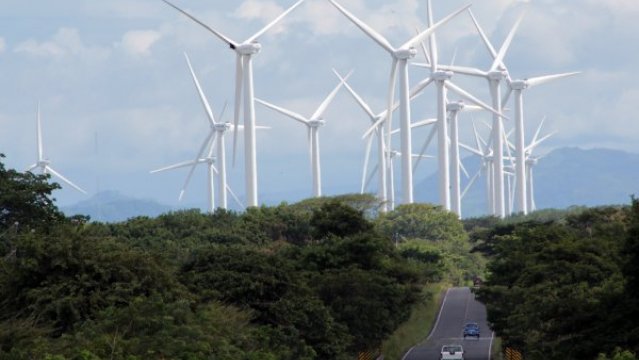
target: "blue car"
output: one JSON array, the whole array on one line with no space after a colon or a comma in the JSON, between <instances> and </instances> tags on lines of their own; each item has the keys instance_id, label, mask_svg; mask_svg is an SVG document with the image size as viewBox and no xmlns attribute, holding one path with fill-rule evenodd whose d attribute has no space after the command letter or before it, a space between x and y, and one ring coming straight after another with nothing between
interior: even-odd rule
<instances>
[{"instance_id":1,"label":"blue car","mask_svg":"<svg viewBox=\"0 0 639 360\"><path fill-rule=\"evenodd\" d=\"M467 336L480 338L480 329L479 325L475 322L470 322L465 324L463 331L463 337L466 338Z\"/></svg>"}]
</instances>

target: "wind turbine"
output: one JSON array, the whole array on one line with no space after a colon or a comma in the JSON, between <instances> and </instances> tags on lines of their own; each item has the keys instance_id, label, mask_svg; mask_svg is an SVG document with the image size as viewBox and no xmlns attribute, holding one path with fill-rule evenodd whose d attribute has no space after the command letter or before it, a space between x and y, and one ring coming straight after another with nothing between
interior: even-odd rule
<instances>
[{"instance_id":1,"label":"wind turbine","mask_svg":"<svg viewBox=\"0 0 639 360\"><path fill-rule=\"evenodd\" d=\"M488 213L492 214L494 210L493 202L494 198L493 183L493 174L494 176L493 168L494 158L492 149L490 145L490 140L488 143L481 138L473 121L472 125L473 127L476 149L468 146L460 142L460 147L465 149L474 154L480 157L481 164L480 168L474 176L470 180L462 192L461 196L462 200L466 194L477 180L483 173L486 179L486 201Z\"/></svg>"},{"instance_id":2,"label":"wind turbine","mask_svg":"<svg viewBox=\"0 0 639 360\"><path fill-rule=\"evenodd\" d=\"M452 169L451 174L452 186L451 197L452 211L457 214L460 219L462 217L461 200L461 171L462 169L460 155L459 131L458 116L461 111L473 111L482 110L483 108L479 106L466 105L463 101L458 101L456 102L449 102L447 105L448 118L450 123L451 153L451 159Z\"/></svg>"},{"instance_id":3,"label":"wind turbine","mask_svg":"<svg viewBox=\"0 0 639 360\"><path fill-rule=\"evenodd\" d=\"M38 157L37 162L30 166L26 171L31 171L37 168L40 168L42 174L51 174L55 176L67 184L83 194L87 194L87 192L76 185L66 178L61 174L55 170L50 166L50 160L44 157L43 143L42 138L41 120L40 107L40 103L38 103L37 108L36 125L37 147L37 151Z\"/></svg>"},{"instance_id":4,"label":"wind turbine","mask_svg":"<svg viewBox=\"0 0 639 360\"><path fill-rule=\"evenodd\" d=\"M234 120L233 158L235 158L239 120L243 94L245 137L245 168L247 205L253 207L258 205L258 195L257 172L255 125L254 92L252 57L260 52L261 46L256 40L280 21L289 13L299 6L304 0L298 1L255 34L250 37L243 42L237 42L228 37L166 0L161 0L203 27L230 47L236 54L236 66Z\"/></svg>"},{"instance_id":5,"label":"wind turbine","mask_svg":"<svg viewBox=\"0 0 639 360\"><path fill-rule=\"evenodd\" d=\"M425 66L430 68L431 72L430 76L419 84L423 89L431 83L435 82L437 90L437 120L438 126L433 129L422 147L421 155L426 150L436 131L438 136L438 161L439 193L440 203L444 209L451 210L451 195L450 154L448 146L449 138L449 126L447 116L448 111L447 106L448 102L447 97L447 92L451 91L456 93L467 100L492 112L498 117L502 116L499 108L492 108L482 102L461 88L450 81L454 73L439 65L439 58L436 34L432 34L429 38L430 55L422 42L422 47L426 60L430 62ZM431 0L427 1L427 11L428 27L433 23L433 14ZM457 202L461 199L459 195L453 202ZM418 158L415 167L419 164L420 159Z\"/></svg>"},{"instance_id":6,"label":"wind turbine","mask_svg":"<svg viewBox=\"0 0 639 360\"><path fill-rule=\"evenodd\" d=\"M523 101L523 92L527 89L553 81L578 74L580 72L572 72L560 74L543 76L520 80L514 80L509 82L509 89L504 98L504 104L513 92L515 104L514 109L515 113L516 153L516 195L517 211L527 215L528 207L527 201L526 162L525 145Z\"/></svg>"},{"instance_id":7,"label":"wind turbine","mask_svg":"<svg viewBox=\"0 0 639 360\"><path fill-rule=\"evenodd\" d=\"M232 191L227 182L225 143L225 133L234 126L229 123L224 123L216 121L212 109L195 73L188 56L185 52L185 59L195 86L209 122L210 130L194 160L183 162L152 171L150 173L155 173L180 168L189 167L190 169L179 196L179 200L182 199L190 181L196 166L199 164L207 164L209 201L209 212L214 212L216 207L215 202L214 181L216 174L218 178L218 194L220 201L220 207L224 209L228 209L228 202L227 191L233 196L240 207L244 207ZM225 106L218 118L222 119L226 107ZM216 156L213 156L214 149L216 149ZM219 169L214 166L217 161ZM206 150L207 156L204 156Z\"/></svg>"},{"instance_id":8,"label":"wind turbine","mask_svg":"<svg viewBox=\"0 0 639 360\"><path fill-rule=\"evenodd\" d=\"M358 27L391 55L392 62L389 85L388 114L391 115L394 101L394 94L397 73L399 72L400 106L401 151L405 154L412 154L412 141L410 125L411 119L409 97L408 60L414 57L416 53L414 46L433 33L440 26L446 23L470 6L470 4L454 12L409 40L398 48L393 47L388 40L340 5L334 0L329 0L335 7ZM403 203L408 204L413 202L412 158L406 155L402 160L402 189ZM389 115L386 124L386 147L390 149L391 118ZM389 166L388 162L382 166Z\"/></svg>"},{"instance_id":9,"label":"wind turbine","mask_svg":"<svg viewBox=\"0 0 639 360\"><path fill-rule=\"evenodd\" d=\"M373 170L372 173L378 173L378 198L385 204L388 196L394 198L394 186L391 186L387 192L386 183L387 176L390 180L391 175L389 171L384 171L385 168L380 164L385 162L386 154L383 133L383 129L380 125L382 121L386 119L389 110L385 110L376 114L372 111L370 106L358 95L339 73L334 70L335 74L340 80L344 80L344 85L349 92L359 105L369 117L371 122L372 127L365 133L363 137L367 142L365 159L362 176L361 189L361 194L365 190L367 179L368 167L373 139L373 135L377 134L377 147L379 163L377 168L381 167L382 171ZM425 126L434 122L430 119L418 122L412 123L410 128ZM411 100L423 93L417 88L410 91L410 96ZM395 111L399 105L399 102L395 102L392 111ZM400 132L396 130L390 133L393 134ZM392 199L391 206L395 200ZM390 170L389 166L386 170Z\"/></svg>"},{"instance_id":10,"label":"wind turbine","mask_svg":"<svg viewBox=\"0 0 639 360\"><path fill-rule=\"evenodd\" d=\"M349 73L345 78L340 80L340 82L324 100L312 115L307 118L297 113L270 103L260 99L254 99L259 103L280 113L294 120L306 125L309 143L313 181L313 197L322 197L321 184L320 146L319 143L319 128L325 125L324 114L328 107L335 97L337 93L351 74Z\"/></svg>"}]
</instances>

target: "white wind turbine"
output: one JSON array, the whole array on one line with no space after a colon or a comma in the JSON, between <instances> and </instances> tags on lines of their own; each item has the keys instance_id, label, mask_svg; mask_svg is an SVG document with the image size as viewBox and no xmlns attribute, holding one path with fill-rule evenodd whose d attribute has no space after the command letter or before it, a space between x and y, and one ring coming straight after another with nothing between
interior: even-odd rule
<instances>
[{"instance_id":1,"label":"white wind turbine","mask_svg":"<svg viewBox=\"0 0 639 360\"><path fill-rule=\"evenodd\" d=\"M367 143L366 148L364 165L362 175L361 188L360 192L364 193L366 186L371 180L367 180L372 143L375 134L377 139L377 149L379 162L371 174L378 174L378 197L382 202L388 195L390 198L390 205L393 206L394 202L394 184L391 184L387 193L384 186L380 185L386 183L386 177L390 179L391 175L390 171L391 167L386 168L384 172L384 167L380 165L387 156L385 150L384 138L382 135L383 131L378 124L386 118L388 111L387 109L375 115L370 107L352 88L339 73L334 70L335 74L340 80L344 80L344 85L349 92L359 105L369 117L372 127L363 135ZM411 124L411 128L429 125L435 122L431 119L421 121ZM412 90L410 100L420 95L421 91ZM394 112L399 105L396 101L392 109ZM396 130L390 133L393 134L400 132ZM381 166L382 170L378 171Z\"/></svg>"},{"instance_id":2,"label":"white wind turbine","mask_svg":"<svg viewBox=\"0 0 639 360\"><path fill-rule=\"evenodd\" d=\"M515 147L516 155L515 167L516 177L516 188L515 197L517 206L516 211L527 215L529 207L527 203L526 159L525 148L525 137L523 103L523 94L524 90L556 80L578 74L580 72L571 72L560 74L543 76L520 80L514 80L509 82L509 89L504 98L503 103L506 103L511 93L514 93L514 99L516 145Z\"/></svg>"},{"instance_id":3,"label":"white wind turbine","mask_svg":"<svg viewBox=\"0 0 639 360\"><path fill-rule=\"evenodd\" d=\"M520 16L500 48L497 52L486 36L470 9L468 11L484 43L492 56L494 60L491 66L486 72L475 68L458 66L453 65L449 66L442 65L439 69L450 71L456 73L480 77L488 80L492 100L493 110L502 111L503 107L501 95L501 83L508 78L507 70L503 64L503 60L510 45L523 16ZM493 144L493 152L495 159L493 169L493 197L491 213L502 218L506 216L505 205L504 162L504 147L502 135L503 131L503 124L502 119L504 116L497 112L493 112L493 122L491 140ZM431 63L436 62L431 58Z\"/></svg>"},{"instance_id":4,"label":"white wind turbine","mask_svg":"<svg viewBox=\"0 0 639 360\"><path fill-rule=\"evenodd\" d=\"M203 91L196 75L193 69L188 55L185 52L185 57L191 76L208 119L209 120L210 130L201 147L199 152L194 160L183 162L151 171L151 173L154 173L181 168L189 167L190 169L179 196L179 200L182 199L190 181L196 166L199 164L207 164L209 201L209 212L214 212L216 207L214 186L216 174L218 179L218 194L220 201L219 208L228 209L228 203L227 190L241 208L244 206L233 192L227 182L225 143L225 133L234 126L229 123L224 123L216 121L209 103ZM222 119L225 107L218 118ZM219 169L214 166L217 161ZM216 151L216 156L212 156L215 149ZM203 155L207 152L207 156Z\"/></svg>"},{"instance_id":5,"label":"white wind turbine","mask_svg":"<svg viewBox=\"0 0 639 360\"><path fill-rule=\"evenodd\" d=\"M298 1L259 31L243 42L236 42L218 31L210 27L190 14L166 0L161 0L206 29L229 46L236 54L236 69L234 111L234 126L233 156L235 160L238 127L242 102L244 106L245 145L245 168L247 205L252 207L258 205L258 193L255 124L254 91L252 57L261 51L261 46L256 40L280 21L289 13L301 4L304 0ZM242 100L242 93L245 98Z\"/></svg>"},{"instance_id":6,"label":"white wind turbine","mask_svg":"<svg viewBox=\"0 0 639 360\"><path fill-rule=\"evenodd\" d=\"M433 33L440 26L446 23L470 6L470 4L454 12L411 39L397 48L393 47L388 40L333 0L328 0L358 27L391 55L392 62L389 85L388 114L392 114L397 73L399 72L400 106L401 151L405 154L412 154L412 142L410 125L411 119L409 97L408 60L414 57L416 53L414 46ZM405 155L402 159L402 189L403 203L413 203L412 158ZM386 147L390 149L391 116L386 120ZM382 167L388 167L389 163L381 163Z\"/></svg>"},{"instance_id":7,"label":"white wind turbine","mask_svg":"<svg viewBox=\"0 0 639 360\"><path fill-rule=\"evenodd\" d=\"M38 102L37 108L36 125L37 147L37 151L38 157L37 162L30 166L26 171L31 171L37 168L40 168L42 174L51 174L55 176L67 184L83 194L87 194L87 192L76 185L55 170L50 166L50 160L44 157L43 143L42 138L41 120L40 109L40 105Z\"/></svg>"},{"instance_id":8,"label":"white wind turbine","mask_svg":"<svg viewBox=\"0 0 639 360\"><path fill-rule=\"evenodd\" d=\"M447 92L452 91L474 104L494 113L494 117L501 117L500 108L491 108L458 86L450 81L454 73L445 67L439 65L439 58L436 34L432 34L429 39L430 56L422 42L422 46L425 58L430 63L425 66L430 68L431 72L430 76L419 84L419 88L423 89L431 83L435 82L437 89L437 122L438 126L432 130L423 145L420 154L423 154L426 149L429 145L436 131L438 136L438 161L439 193L440 203L444 209L451 210L451 195L450 152L448 147L449 139L449 125L447 119ZM433 19L433 14L430 0L427 3L427 12L428 26L431 26ZM462 198L458 195L453 202L457 202ZM418 157L415 167L419 164L420 159Z\"/></svg>"},{"instance_id":9,"label":"white wind turbine","mask_svg":"<svg viewBox=\"0 0 639 360\"><path fill-rule=\"evenodd\" d=\"M476 181L483 174L486 180L486 201L488 213L492 214L494 208L492 202L494 200L493 193L493 174L494 176L493 168L494 158L492 149L490 145L490 140L488 143L480 137L473 121L472 125L473 127L476 148L473 148L460 142L460 146L470 152L480 157L480 167L476 174L471 178L461 194L462 200L464 197Z\"/></svg>"},{"instance_id":10,"label":"white wind turbine","mask_svg":"<svg viewBox=\"0 0 639 360\"><path fill-rule=\"evenodd\" d=\"M328 107L335 97L337 93L341 88L350 75L350 72L345 78L340 80L340 82L324 100L312 115L307 118L295 112L283 108L257 98L255 100L259 103L303 124L307 127L307 133L308 137L312 171L313 183L313 196L318 197L322 196L320 155L319 134L319 128L325 125L324 114Z\"/></svg>"},{"instance_id":11,"label":"white wind turbine","mask_svg":"<svg viewBox=\"0 0 639 360\"><path fill-rule=\"evenodd\" d=\"M536 206L534 196L534 183L533 168L537 165L539 160L545 156L533 156L532 153L534 152L535 148L555 134L555 132L552 132L540 138L539 137L542 128L546 118L544 117L541 121L530 143L524 148L525 160L526 193L526 197L527 211L528 213L536 210ZM517 147L509 145L514 149Z\"/></svg>"}]
</instances>

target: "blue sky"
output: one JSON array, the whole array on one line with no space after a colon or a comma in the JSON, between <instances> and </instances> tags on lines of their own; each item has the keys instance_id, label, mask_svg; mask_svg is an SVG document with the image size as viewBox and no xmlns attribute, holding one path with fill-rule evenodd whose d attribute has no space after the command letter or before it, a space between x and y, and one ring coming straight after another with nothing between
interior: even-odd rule
<instances>
[{"instance_id":1,"label":"blue sky","mask_svg":"<svg viewBox=\"0 0 639 360\"><path fill-rule=\"evenodd\" d=\"M216 112L233 96L234 55L220 41L158 0L61 0L5 0L0 3L0 148L7 166L23 169L36 160L35 115L37 102L41 101L45 151L55 168L92 194L100 190L116 190L131 196L152 199L175 206L186 171L149 175L151 169L193 158L209 127L190 79L183 55L186 50ZM529 138L543 116L548 116L544 131L559 132L540 149L540 153L562 146L603 147L639 152L639 123L634 115L639 99L636 70L639 59L639 3L635 0L534 0L528 1L486 0L475 2L472 9L495 45L499 46L519 14L526 9L526 15L505 61L512 76L519 78L581 70L580 76L529 90L525 99L527 128ZM337 82L331 71L332 66L343 72L354 69L350 83L378 112L383 109L391 58L325 0L308 0L262 39L263 51L255 57L256 96L309 116ZM257 122L273 129L258 133L259 194L311 193L311 179L305 128L257 104ZM326 126L320 130L323 181L326 194L358 191L365 144L360 138L369 121L344 90L325 114ZM173 0L211 26L239 41L250 36L294 1L274 0L215 1ZM398 45L406 41L426 21L425 0L341 0L340 3ZM462 14L437 32L442 63L450 62L456 50L456 64L486 68L491 61L467 14ZM412 105L414 120L434 117L434 91L430 89ZM182 205L205 203L204 171L198 171ZM489 98L485 82L458 76L453 80L488 102ZM235 168L230 169L231 186L240 194L244 192L242 153ZM467 2L433 0L436 20ZM68 187L55 193L61 206L87 198ZM436 162L430 159L415 173L416 183L435 170ZM411 66L411 82L426 78L428 71ZM427 134L428 128L413 132L416 149ZM467 121L461 136L470 143L470 127ZM476 122L491 119L489 114L476 114Z\"/></svg>"}]
</instances>

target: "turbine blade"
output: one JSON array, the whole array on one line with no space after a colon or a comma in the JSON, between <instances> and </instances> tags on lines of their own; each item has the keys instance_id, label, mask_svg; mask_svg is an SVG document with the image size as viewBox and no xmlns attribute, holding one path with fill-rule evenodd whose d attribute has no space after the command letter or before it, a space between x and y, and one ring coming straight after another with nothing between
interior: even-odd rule
<instances>
[{"instance_id":1,"label":"turbine blade","mask_svg":"<svg viewBox=\"0 0 639 360\"><path fill-rule=\"evenodd\" d=\"M503 62L503 60L515 34L520 24L523 19L523 14L519 16L519 17L502 45L502 46L494 59L494 61L489 71L494 71L498 69Z\"/></svg>"},{"instance_id":2,"label":"turbine blade","mask_svg":"<svg viewBox=\"0 0 639 360\"><path fill-rule=\"evenodd\" d=\"M364 193L366 182L366 176L370 159L370 155L372 144L374 138L371 134L369 137L367 141L365 159L363 168L362 177L361 189L360 193Z\"/></svg>"},{"instance_id":3,"label":"turbine blade","mask_svg":"<svg viewBox=\"0 0 639 360\"><path fill-rule=\"evenodd\" d=\"M349 92L363 110L368 114L371 119L371 120L375 119L375 115L368 104L357 94L341 75L334 69L333 68L333 72L337 75L338 78L344 82L344 85Z\"/></svg>"},{"instance_id":4,"label":"turbine blade","mask_svg":"<svg viewBox=\"0 0 639 360\"><path fill-rule=\"evenodd\" d=\"M408 41L401 46L400 49L407 49L413 47L417 43L421 41L433 33L439 27L443 25L451 20L462 12L469 8L472 4L469 4L455 11L419 34ZM431 54L433 57L432 62L434 63L437 61L434 57L434 51L435 50L431 49Z\"/></svg>"},{"instance_id":5,"label":"turbine blade","mask_svg":"<svg viewBox=\"0 0 639 360\"><path fill-rule=\"evenodd\" d=\"M419 156L415 162L413 166L413 170L414 172L417 168L417 167L421 161L421 156L425 154L426 150L428 147L434 136L437 129L437 127L433 127L430 132L419 153Z\"/></svg>"},{"instance_id":6,"label":"turbine blade","mask_svg":"<svg viewBox=\"0 0 639 360\"><path fill-rule=\"evenodd\" d=\"M479 135L477 130L476 127L474 119L471 120L474 133L474 137L477 148L479 150L483 152L483 150L480 141Z\"/></svg>"},{"instance_id":7,"label":"turbine blade","mask_svg":"<svg viewBox=\"0 0 639 360\"><path fill-rule=\"evenodd\" d=\"M207 145L209 144L210 140L214 133L212 131L205 139L201 146L197 155L192 164L186 179L180 192L178 200L181 201L187 188L196 167L205 150Z\"/></svg>"},{"instance_id":8,"label":"turbine blade","mask_svg":"<svg viewBox=\"0 0 639 360\"><path fill-rule=\"evenodd\" d=\"M41 121L40 102L38 102L37 109L37 129L36 127L37 135L37 147L38 161L40 161L44 160L42 136Z\"/></svg>"},{"instance_id":9,"label":"turbine blade","mask_svg":"<svg viewBox=\"0 0 639 360\"><path fill-rule=\"evenodd\" d=\"M471 179L467 185L464 189L461 195L461 199L462 197L462 200L468 191L479 177L481 176L481 167L480 169Z\"/></svg>"},{"instance_id":10,"label":"turbine blade","mask_svg":"<svg viewBox=\"0 0 639 360\"><path fill-rule=\"evenodd\" d=\"M428 65L430 65L433 63L428 51L428 50L424 42L422 41L421 40L420 45L421 49L426 61L427 61ZM417 36L420 32L419 28L416 28L416 34Z\"/></svg>"},{"instance_id":11,"label":"turbine blade","mask_svg":"<svg viewBox=\"0 0 639 360\"><path fill-rule=\"evenodd\" d=\"M367 35L392 55L394 54L395 50L392 46L388 41L388 40L354 15L344 8L334 0L329 0L338 10L348 18Z\"/></svg>"},{"instance_id":12,"label":"turbine blade","mask_svg":"<svg viewBox=\"0 0 639 360\"><path fill-rule=\"evenodd\" d=\"M87 192L78 186L73 183L62 175L49 166L46 166L45 169L49 172L57 177L61 180L69 185L78 191L84 194L87 194Z\"/></svg>"},{"instance_id":13,"label":"turbine blade","mask_svg":"<svg viewBox=\"0 0 639 360\"><path fill-rule=\"evenodd\" d=\"M239 206L241 208L246 208L244 204L240 201L238 197L233 191L229 185L227 183L226 189L229 193L233 199Z\"/></svg>"},{"instance_id":14,"label":"turbine blade","mask_svg":"<svg viewBox=\"0 0 639 360\"><path fill-rule=\"evenodd\" d=\"M255 101L282 114L293 119L306 125L308 125L308 120L301 115L292 111L283 108L267 102L257 98L255 98Z\"/></svg>"},{"instance_id":15,"label":"turbine blade","mask_svg":"<svg viewBox=\"0 0 639 360\"><path fill-rule=\"evenodd\" d=\"M478 99L468 92L464 90L450 81L443 82L448 89L456 93L462 97L479 106L486 110L498 115L499 116L505 118L505 116L501 113L485 103Z\"/></svg>"},{"instance_id":16,"label":"turbine blade","mask_svg":"<svg viewBox=\"0 0 639 360\"><path fill-rule=\"evenodd\" d=\"M344 79L340 80L340 82L333 90L325 99L317 109L310 119L316 120L321 118L328 107L335 97L338 92L344 84L344 81L348 79L351 76L352 72L351 70Z\"/></svg>"},{"instance_id":17,"label":"turbine blade","mask_svg":"<svg viewBox=\"0 0 639 360\"><path fill-rule=\"evenodd\" d=\"M549 138L555 135L556 133L557 132L553 132L546 135L537 141L536 141L533 143L532 143L527 147L525 149L526 152L534 150L537 146Z\"/></svg>"},{"instance_id":18,"label":"turbine blade","mask_svg":"<svg viewBox=\"0 0 639 360\"><path fill-rule=\"evenodd\" d=\"M507 88L507 90L502 99L501 104L504 108L513 92L513 91L511 86L509 85Z\"/></svg>"},{"instance_id":19,"label":"turbine blade","mask_svg":"<svg viewBox=\"0 0 639 360\"><path fill-rule=\"evenodd\" d=\"M431 68L431 72L437 72L439 63L438 56L438 49L436 37L435 32L428 38L429 49L432 55ZM433 14L431 0L427 0L427 26L430 28L433 24Z\"/></svg>"},{"instance_id":20,"label":"turbine blade","mask_svg":"<svg viewBox=\"0 0 639 360\"><path fill-rule=\"evenodd\" d=\"M24 171L26 172L29 172L37 168L38 166L38 164L36 163L34 164L33 164L28 168Z\"/></svg>"},{"instance_id":21,"label":"turbine blade","mask_svg":"<svg viewBox=\"0 0 639 360\"><path fill-rule=\"evenodd\" d=\"M468 12L484 44L487 48L489 52L492 57L493 58L497 57L497 52L492 44L479 24L473 13L471 9L468 9Z\"/></svg>"},{"instance_id":22,"label":"turbine blade","mask_svg":"<svg viewBox=\"0 0 639 360\"><path fill-rule=\"evenodd\" d=\"M570 73L565 73L553 75L544 76L532 78L526 80L527 83L529 88L535 86L543 84L559 79L580 74L580 72L568 72Z\"/></svg>"},{"instance_id":23,"label":"turbine blade","mask_svg":"<svg viewBox=\"0 0 639 360\"><path fill-rule=\"evenodd\" d=\"M461 143L459 143L459 146L464 149L472 153L481 157L485 155L480 151L481 150L475 149L465 144Z\"/></svg>"},{"instance_id":24,"label":"turbine blade","mask_svg":"<svg viewBox=\"0 0 639 360\"><path fill-rule=\"evenodd\" d=\"M541 121L537 129L533 138L532 143L535 143L537 140L542 128L545 121L547 117L545 116L544 116Z\"/></svg>"},{"instance_id":25,"label":"turbine blade","mask_svg":"<svg viewBox=\"0 0 639 360\"><path fill-rule=\"evenodd\" d=\"M434 80L432 77L428 77L420 82L411 89L409 93L411 99L421 93L427 86L431 84Z\"/></svg>"},{"instance_id":26,"label":"turbine blade","mask_svg":"<svg viewBox=\"0 0 639 360\"><path fill-rule=\"evenodd\" d=\"M375 165L371 171L365 183L364 189L366 189L371 182L376 172L379 171L379 163Z\"/></svg>"},{"instance_id":27,"label":"turbine blade","mask_svg":"<svg viewBox=\"0 0 639 360\"><path fill-rule=\"evenodd\" d=\"M150 171L150 175L151 174L162 172L179 168L191 166L195 163L199 163L199 161L198 161L188 160L190 161L186 161L167 166L165 167Z\"/></svg>"},{"instance_id":28,"label":"turbine blade","mask_svg":"<svg viewBox=\"0 0 639 360\"><path fill-rule=\"evenodd\" d=\"M170 2L166 0L162 0L163 2L172 7L195 22L200 25L220 39L228 44L233 48L237 47L240 44L238 44L220 32L210 27L209 26L193 16Z\"/></svg>"},{"instance_id":29,"label":"turbine blade","mask_svg":"<svg viewBox=\"0 0 639 360\"><path fill-rule=\"evenodd\" d=\"M430 125L437 122L437 119L425 119L411 124L411 128L416 128L425 126Z\"/></svg>"},{"instance_id":30,"label":"turbine blade","mask_svg":"<svg viewBox=\"0 0 639 360\"><path fill-rule=\"evenodd\" d=\"M467 170L463 164L463 163L460 159L459 164L460 168L466 177L467 178L471 177L470 176Z\"/></svg>"},{"instance_id":31,"label":"turbine blade","mask_svg":"<svg viewBox=\"0 0 639 360\"><path fill-rule=\"evenodd\" d=\"M225 101L222 109L218 117L219 122L223 122L223 118L225 114L228 105L228 101Z\"/></svg>"},{"instance_id":32,"label":"turbine blade","mask_svg":"<svg viewBox=\"0 0 639 360\"><path fill-rule=\"evenodd\" d=\"M188 56L185 51L184 55L192 77L195 86L198 92L200 99L208 118L209 122L213 125L217 124L216 123L212 110L206 96L203 91L196 75L193 69L192 65Z\"/></svg>"},{"instance_id":33,"label":"turbine blade","mask_svg":"<svg viewBox=\"0 0 639 360\"><path fill-rule=\"evenodd\" d=\"M237 148L237 144L239 119L240 115L242 98L243 80L244 73L243 64L243 59L241 55L237 53L236 60L236 68L235 91L234 107L233 134L233 147L232 156L233 160L232 163L235 167Z\"/></svg>"},{"instance_id":34,"label":"turbine blade","mask_svg":"<svg viewBox=\"0 0 639 360\"><path fill-rule=\"evenodd\" d=\"M253 42L254 41L283 19L283 18L300 5L304 0L299 0L276 18L255 34L246 40L245 43Z\"/></svg>"}]
</instances>

